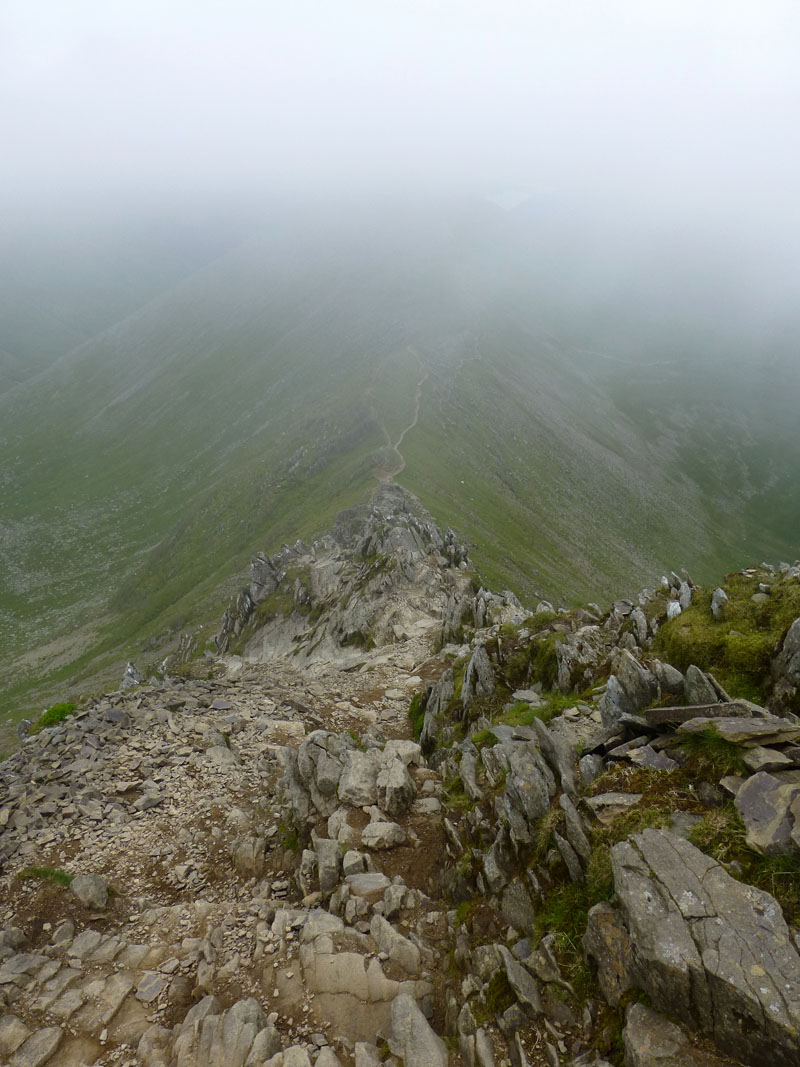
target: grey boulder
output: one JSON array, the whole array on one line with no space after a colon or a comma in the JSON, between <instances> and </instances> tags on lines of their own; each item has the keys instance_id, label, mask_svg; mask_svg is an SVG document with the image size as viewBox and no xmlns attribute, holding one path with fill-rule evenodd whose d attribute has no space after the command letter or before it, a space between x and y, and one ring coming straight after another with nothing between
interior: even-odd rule
<instances>
[{"instance_id":1,"label":"grey boulder","mask_svg":"<svg viewBox=\"0 0 800 1067\"><path fill-rule=\"evenodd\" d=\"M750 776L737 792L735 798L735 805L746 827L748 844L763 854L776 855L800 850L800 823L795 824L800 814L800 782L782 779L775 775L763 771Z\"/></svg>"},{"instance_id":2,"label":"grey boulder","mask_svg":"<svg viewBox=\"0 0 800 1067\"><path fill-rule=\"evenodd\" d=\"M108 885L105 879L95 874L82 874L73 878L70 884L70 889L72 893L85 908L96 910L104 910L108 900Z\"/></svg>"},{"instance_id":3,"label":"grey boulder","mask_svg":"<svg viewBox=\"0 0 800 1067\"><path fill-rule=\"evenodd\" d=\"M721 1050L745 1062L769 1063L773 1067L794 1067L800 1059L800 957L778 904L768 893L737 881L718 863L681 838L664 830L648 829L613 847L611 857L618 906L632 945L629 973L633 983L648 994L654 1007L707 1033Z\"/></svg>"},{"instance_id":4,"label":"grey boulder","mask_svg":"<svg viewBox=\"0 0 800 1067\"><path fill-rule=\"evenodd\" d=\"M695 705L713 704L718 701L718 696L716 691L705 673L695 665L690 665L687 669L685 679L685 697L688 704Z\"/></svg>"},{"instance_id":5,"label":"grey boulder","mask_svg":"<svg viewBox=\"0 0 800 1067\"><path fill-rule=\"evenodd\" d=\"M630 651L623 649L614 662L614 672L609 678L606 690L599 704L599 709L606 726L614 725L624 714L637 715L659 697L659 685L655 675L635 658Z\"/></svg>"}]
</instances>

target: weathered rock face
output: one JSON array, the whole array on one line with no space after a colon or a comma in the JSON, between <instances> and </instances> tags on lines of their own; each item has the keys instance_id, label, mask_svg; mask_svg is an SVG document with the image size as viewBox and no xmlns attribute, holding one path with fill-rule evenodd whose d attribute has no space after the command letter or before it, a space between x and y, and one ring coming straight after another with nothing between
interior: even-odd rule
<instances>
[{"instance_id":1,"label":"weathered rock face","mask_svg":"<svg viewBox=\"0 0 800 1067\"><path fill-rule=\"evenodd\" d=\"M678 727L678 733L683 734L699 733L711 727L726 740L747 746L758 746L793 741L800 737L800 727L793 722L767 715L756 717L749 717L740 715L707 717L702 715L684 722Z\"/></svg>"},{"instance_id":2,"label":"weathered rock face","mask_svg":"<svg viewBox=\"0 0 800 1067\"><path fill-rule=\"evenodd\" d=\"M408 812L417 796L417 788L407 768L422 761L420 745L411 741L395 740L387 742L382 750L374 747L364 751L357 748L351 734L316 730L304 739L296 753L290 749L280 751L285 773L279 784L291 812L291 822L299 828L314 824L320 816L330 818L347 837L346 808L362 808L380 803L380 812L395 817ZM365 844L370 839L372 847L391 847L399 843L396 832L386 830L395 823L373 820L374 826L365 828Z\"/></svg>"},{"instance_id":3,"label":"weathered rock face","mask_svg":"<svg viewBox=\"0 0 800 1067\"><path fill-rule=\"evenodd\" d=\"M652 670L659 684L662 693L677 694L683 694L684 690L684 678L680 671L671 665L657 659L652 661Z\"/></svg>"},{"instance_id":4,"label":"weathered rock face","mask_svg":"<svg viewBox=\"0 0 800 1067\"><path fill-rule=\"evenodd\" d=\"M297 752L287 748L281 754L286 761L284 784L286 794L297 822L304 823L313 812L330 817L339 805L339 788L346 760L354 747L354 742L349 736L314 730L303 742Z\"/></svg>"},{"instance_id":5,"label":"weathered rock face","mask_svg":"<svg viewBox=\"0 0 800 1067\"><path fill-rule=\"evenodd\" d=\"M695 665L690 665L686 671L685 684L685 695L687 703L691 705L701 705L714 703L719 699L717 692L706 674Z\"/></svg>"},{"instance_id":6,"label":"weathered rock face","mask_svg":"<svg viewBox=\"0 0 800 1067\"><path fill-rule=\"evenodd\" d=\"M453 698L455 690L454 673L452 668L448 667L437 681L428 690L425 707L424 719L420 739L420 743L424 752L430 752L434 746L440 730L444 714L450 702Z\"/></svg>"},{"instance_id":7,"label":"weathered rock face","mask_svg":"<svg viewBox=\"0 0 800 1067\"><path fill-rule=\"evenodd\" d=\"M773 694L771 705L775 710L797 709L797 696L800 689L800 617L791 624L779 653L773 662L771 671L774 683Z\"/></svg>"},{"instance_id":8,"label":"weathered rock face","mask_svg":"<svg viewBox=\"0 0 800 1067\"><path fill-rule=\"evenodd\" d=\"M600 988L605 999L611 1006L616 1007L631 986L630 962L632 949L628 932L617 910L607 903L601 902L593 907L589 913L586 933L583 939L584 954L595 964Z\"/></svg>"},{"instance_id":9,"label":"weathered rock face","mask_svg":"<svg viewBox=\"0 0 800 1067\"><path fill-rule=\"evenodd\" d=\"M648 993L655 1008L682 1019L711 1036L721 1049L746 1062L766 1062L781 1067L797 1064L800 1053L800 957L776 901L769 894L734 880L720 865L681 838L662 830L647 830L613 847L612 862L618 906L633 947L629 973L635 984Z\"/></svg>"},{"instance_id":10,"label":"weathered rock face","mask_svg":"<svg viewBox=\"0 0 800 1067\"><path fill-rule=\"evenodd\" d=\"M729 601L727 594L723 589L718 587L714 591L712 595L711 606L712 615L716 618L723 618L725 613L725 609Z\"/></svg>"},{"instance_id":11,"label":"weathered rock face","mask_svg":"<svg viewBox=\"0 0 800 1067\"><path fill-rule=\"evenodd\" d=\"M506 786L501 798L502 808L512 841L518 845L531 845L536 820L546 814L555 791L555 778L537 745L533 742L500 743L491 749L483 749L483 757L487 766L493 765L495 776L501 770L506 772Z\"/></svg>"},{"instance_id":12,"label":"weathered rock face","mask_svg":"<svg viewBox=\"0 0 800 1067\"><path fill-rule=\"evenodd\" d=\"M434 1032L412 998L404 994L396 997L392 1005L390 1038L389 1043L391 1051L401 1057L405 1067L447 1067L449 1057L443 1041Z\"/></svg>"},{"instance_id":13,"label":"weathered rock face","mask_svg":"<svg viewBox=\"0 0 800 1067\"><path fill-rule=\"evenodd\" d=\"M595 624L579 628L575 633L569 633L555 646L558 666L557 687L562 693L567 693L585 677L585 673L598 665L607 656L611 641L608 634Z\"/></svg>"},{"instance_id":14,"label":"weathered rock face","mask_svg":"<svg viewBox=\"0 0 800 1067\"><path fill-rule=\"evenodd\" d=\"M98 875L88 874L80 874L73 879L70 886L72 892L84 907L96 910L103 910L106 906L108 899L108 885L105 879Z\"/></svg>"},{"instance_id":15,"label":"weathered rock face","mask_svg":"<svg viewBox=\"0 0 800 1067\"><path fill-rule=\"evenodd\" d=\"M626 1067L738 1067L733 1061L709 1050L696 1048L687 1035L678 1025L641 1004L632 1004L626 1014L626 1024L623 1034Z\"/></svg>"},{"instance_id":16,"label":"weathered rock face","mask_svg":"<svg viewBox=\"0 0 800 1067\"><path fill-rule=\"evenodd\" d=\"M119 690L124 691L144 683L144 677L132 662L128 662L125 668Z\"/></svg>"}]
</instances>

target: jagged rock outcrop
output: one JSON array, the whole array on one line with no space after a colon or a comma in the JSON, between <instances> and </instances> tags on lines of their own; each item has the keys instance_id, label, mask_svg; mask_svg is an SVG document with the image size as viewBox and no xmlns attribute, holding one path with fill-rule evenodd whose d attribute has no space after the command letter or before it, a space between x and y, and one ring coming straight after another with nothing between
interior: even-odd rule
<instances>
[{"instance_id":1,"label":"jagged rock outcrop","mask_svg":"<svg viewBox=\"0 0 800 1067\"><path fill-rule=\"evenodd\" d=\"M794 1063L800 1053L800 965L794 936L773 896L738 879L688 839L719 855L744 879L761 877L752 849L782 856L799 850L800 721L726 694L703 658L702 670L676 641L704 611L709 626L726 627L743 605L734 595L718 619L687 576L666 578L666 590L572 612L544 605L530 618L509 594L477 593L456 539L434 529L402 492L387 486L368 508L342 513L328 538L255 561L237 636L286 655L265 665L227 658L225 679L170 680L105 697L24 741L24 751L0 768L0 958L0 1057L67 1067L126 1058L148 1067L273 1067L375 1067L401 1058L407 1067L450 1063L446 1035L470 1067L547 1062L596 1067L622 1038L630 1063L727 1067L725 1051L745 1062ZM627 1011L623 1035L596 1005L600 996ZM22 873L67 865L43 887ZM789 636L772 664L791 679ZM791 924L798 917L793 898L775 883ZM680 630L665 620L670 603L688 616ZM649 1008L629 1002L636 990L648 993ZM597 980L576 957L580 941ZM574 920L593 901L585 931Z\"/></svg>"},{"instance_id":2,"label":"jagged rock outcrop","mask_svg":"<svg viewBox=\"0 0 800 1067\"><path fill-rule=\"evenodd\" d=\"M626 1067L736 1067L738 1063L707 1048L698 1048L687 1033L675 1023L642 1004L631 1004L626 1012L626 1023L623 1035Z\"/></svg>"},{"instance_id":3,"label":"jagged rock outcrop","mask_svg":"<svg viewBox=\"0 0 800 1067\"><path fill-rule=\"evenodd\" d=\"M424 752L430 752L434 746L440 730L443 717L455 693L455 681L452 667L448 667L437 681L430 686L426 695L424 709L424 718L420 736L420 743Z\"/></svg>"},{"instance_id":4,"label":"jagged rock outcrop","mask_svg":"<svg viewBox=\"0 0 800 1067\"><path fill-rule=\"evenodd\" d=\"M599 705L604 724L611 726L623 715L636 715L656 700L660 692L657 678L630 651L622 649L613 663L613 672L609 677L607 687Z\"/></svg>"},{"instance_id":5,"label":"jagged rock outcrop","mask_svg":"<svg viewBox=\"0 0 800 1067\"><path fill-rule=\"evenodd\" d=\"M421 763L421 747L414 742L395 740L387 742L382 748L374 747L361 751L350 733L338 734L317 729L304 739L298 750L284 749L280 754L285 772L280 784L293 824L300 828L314 823L321 817L329 818L344 808L362 808L378 804L382 813L394 817L407 813L417 796L417 788L408 768ZM366 827L363 832L375 840L381 840L378 830Z\"/></svg>"},{"instance_id":6,"label":"jagged rock outcrop","mask_svg":"<svg viewBox=\"0 0 800 1067\"><path fill-rule=\"evenodd\" d=\"M796 618L790 627L784 639L781 649L774 659L771 670L774 685L772 699L772 705L775 710L792 708L799 710L797 697L800 690L800 618Z\"/></svg>"},{"instance_id":7,"label":"jagged rock outcrop","mask_svg":"<svg viewBox=\"0 0 800 1067\"><path fill-rule=\"evenodd\" d=\"M144 683L144 677L132 662L127 662L120 685L120 690L124 691L128 689L133 688Z\"/></svg>"},{"instance_id":8,"label":"jagged rock outcrop","mask_svg":"<svg viewBox=\"0 0 800 1067\"><path fill-rule=\"evenodd\" d=\"M467 712L476 697L489 696L494 691L495 685L493 669L484 645L477 645L468 663L464 676L461 699L463 709Z\"/></svg>"},{"instance_id":9,"label":"jagged rock outcrop","mask_svg":"<svg viewBox=\"0 0 800 1067\"><path fill-rule=\"evenodd\" d=\"M434 632L445 641L458 634L465 619L473 618L475 598L467 551L450 528L443 533L415 496L395 483L380 484L369 503L340 513L330 533L309 547L299 542L268 559L262 555L251 563L251 580L226 613L215 642L222 653L238 646L250 660L291 652L298 662L357 656L358 650L403 641L413 634Z\"/></svg>"}]
</instances>

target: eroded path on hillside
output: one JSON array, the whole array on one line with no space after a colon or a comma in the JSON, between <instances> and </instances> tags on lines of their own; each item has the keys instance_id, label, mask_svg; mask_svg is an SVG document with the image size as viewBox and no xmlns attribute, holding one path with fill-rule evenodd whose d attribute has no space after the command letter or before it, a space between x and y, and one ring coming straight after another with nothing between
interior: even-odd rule
<instances>
[{"instance_id":1,"label":"eroded path on hillside","mask_svg":"<svg viewBox=\"0 0 800 1067\"><path fill-rule=\"evenodd\" d=\"M406 468L406 461L401 451L401 447L407 434L417 426L419 418L424 385L429 376L429 370L425 368L418 352L414 348L409 348L409 352L417 360L418 368L418 375L415 387L412 418L410 422L402 428L397 438L393 440L384 420L380 418L373 404L373 414L387 442L387 450L396 457L393 463L376 471L376 477L380 483L392 482Z\"/></svg>"},{"instance_id":2,"label":"eroded path on hillside","mask_svg":"<svg viewBox=\"0 0 800 1067\"><path fill-rule=\"evenodd\" d=\"M354 1044L390 1031L394 1002L418 1014L420 1003L442 1029L444 1016L440 974L450 932L435 873L444 850L439 775L426 766L409 734L408 700L426 679L428 642L418 639L365 657L359 669L308 668L300 674L284 661L254 664L229 659L225 678L171 681L111 695L56 729L31 737L0 779L0 810L3 814L0 902L0 1063L26 1064L230 1067L232 1032L254 1065L296 1046L295 1064L308 1065L329 1049L321 1064L351 1064ZM339 769L339 788L325 800L311 791L318 810L311 836L298 843L296 828L308 798L303 760ZM67 874L92 876L79 895L63 884ZM382 770L392 779L385 788L378 784Z\"/></svg>"}]
</instances>

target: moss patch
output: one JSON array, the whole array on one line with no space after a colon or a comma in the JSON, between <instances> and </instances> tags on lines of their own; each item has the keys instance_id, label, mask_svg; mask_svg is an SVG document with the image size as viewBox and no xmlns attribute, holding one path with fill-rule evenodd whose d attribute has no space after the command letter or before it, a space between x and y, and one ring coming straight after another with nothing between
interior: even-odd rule
<instances>
[{"instance_id":1,"label":"moss patch","mask_svg":"<svg viewBox=\"0 0 800 1067\"><path fill-rule=\"evenodd\" d=\"M800 584L795 580L771 580L769 594L763 603L754 603L751 597L759 591L758 586L769 575L758 573L729 575L724 587L729 600L720 619L715 619L711 612L712 591L696 588L689 608L677 617L664 623L655 639L654 650L683 672L692 664L713 672L732 696L762 701L768 684L771 660L791 623L800 616Z\"/></svg>"}]
</instances>

